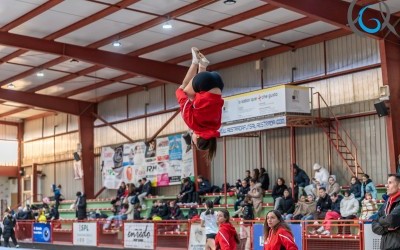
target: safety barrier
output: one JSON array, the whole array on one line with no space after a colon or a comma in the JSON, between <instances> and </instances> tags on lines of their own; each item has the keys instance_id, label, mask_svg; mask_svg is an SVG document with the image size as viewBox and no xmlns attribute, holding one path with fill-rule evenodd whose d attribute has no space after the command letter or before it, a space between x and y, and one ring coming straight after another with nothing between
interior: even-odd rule
<instances>
[{"instance_id":1,"label":"safety barrier","mask_svg":"<svg viewBox=\"0 0 400 250\"><path fill-rule=\"evenodd\" d=\"M199 249L205 241L205 235L198 221L183 220L179 221L150 221L146 220L126 221L99 219L82 221L72 220L62 220L52 221L47 224L43 224L32 221L18 221L15 229L17 240L24 242L32 242L88 246L97 246L111 248L149 248L158 249L167 248L172 246L177 249ZM323 221L288 221L299 249L311 250L335 247L337 249L349 249L353 250L366 249L364 245L365 237L371 237L364 235L364 222L357 220L331 220L330 225L330 235L314 234L312 232L327 223ZM237 230L240 240L240 244L256 250L263 249L263 235L264 219L249 221L234 218L230 221ZM43 235L46 229L45 225L49 225L51 236Z\"/></svg>"}]
</instances>

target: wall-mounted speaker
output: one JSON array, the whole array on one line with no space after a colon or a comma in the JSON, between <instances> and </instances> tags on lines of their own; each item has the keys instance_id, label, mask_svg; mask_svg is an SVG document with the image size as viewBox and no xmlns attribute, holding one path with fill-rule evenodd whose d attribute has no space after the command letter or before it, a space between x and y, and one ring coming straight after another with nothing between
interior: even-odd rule
<instances>
[{"instance_id":1,"label":"wall-mounted speaker","mask_svg":"<svg viewBox=\"0 0 400 250\"><path fill-rule=\"evenodd\" d=\"M76 161L80 161L81 159L78 153L76 152L73 153L74 159Z\"/></svg>"},{"instance_id":2,"label":"wall-mounted speaker","mask_svg":"<svg viewBox=\"0 0 400 250\"><path fill-rule=\"evenodd\" d=\"M382 101L380 102L374 104L374 105L378 115L380 117L389 115L388 109L387 108L384 102Z\"/></svg>"}]
</instances>

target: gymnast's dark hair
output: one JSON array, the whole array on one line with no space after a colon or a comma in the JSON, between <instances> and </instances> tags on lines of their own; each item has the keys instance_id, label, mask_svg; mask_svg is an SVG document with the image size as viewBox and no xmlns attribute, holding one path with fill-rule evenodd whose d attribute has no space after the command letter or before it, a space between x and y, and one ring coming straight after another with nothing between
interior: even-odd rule
<instances>
[{"instance_id":1,"label":"gymnast's dark hair","mask_svg":"<svg viewBox=\"0 0 400 250\"><path fill-rule=\"evenodd\" d=\"M213 201L209 200L207 200L206 203L207 211L206 209L205 215L209 215L209 214L213 215L214 214L213 205Z\"/></svg>"},{"instance_id":2,"label":"gymnast's dark hair","mask_svg":"<svg viewBox=\"0 0 400 250\"><path fill-rule=\"evenodd\" d=\"M217 143L216 138L205 139L201 137L200 136L197 140L197 148L200 150L208 150L208 157L207 157L209 161L213 161L212 160L215 156L217 147Z\"/></svg>"}]
</instances>

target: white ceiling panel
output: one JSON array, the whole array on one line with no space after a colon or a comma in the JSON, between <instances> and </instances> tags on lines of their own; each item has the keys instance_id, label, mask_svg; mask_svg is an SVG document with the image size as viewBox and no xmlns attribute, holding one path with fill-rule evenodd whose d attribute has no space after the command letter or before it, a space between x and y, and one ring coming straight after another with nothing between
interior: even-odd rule
<instances>
[{"instance_id":1,"label":"white ceiling panel","mask_svg":"<svg viewBox=\"0 0 400 250\"><path fill-rule=\"evenodd\" d=\"M21 16L25 14L34 9L45 2L47 1L45 0L26 1L16 0L1 0L0 3L0 25L1 27L7 24Z\"/></svg>"},{"instance_id":2,"label":"white ceiling panel","mask_svg":"<svg viewBox=\"0 0 400 250\"><path fill-rule=\"evenodd\" d=\"M189 53L191 53L191 47L195 46L200 49L209 47L215 45L214 43L209 42L197 39L192 39L161 49L141 56L141 57L149 59L164 61Z\"/></svg>"},{"instance_id":3,"label":"white ceiling panel","mask_svg":"<svg viewBox=\"0 0 400 250\"><path fill-rule=\"evenodd\" d=\"M110 79L120 75L124 74L125 72L120 71L108 68L104 68L104 69L99 70L95 72L89 74L90 76L94 76L102 78ZM97 80L100 81L102 80Z\"/></svg>"},{"instance_id":4,"label":"white ceiling panel","mask_svg":"<svg viewBox=\"0 0 400 250\"><path fill-rule=\"evenodd\" d=\"M233 47L231 48L233 49L241 51L247 53L254 53L268 49L278 46L276 43L273 43L260 40L256 40L242 45L241 45Z\"/></svg>"},{"instance_id":5,"label":"white ceiling panel","mask_svg":"<svg viewBox=\"0 0 400 250\"><path fill-rule=\"evenodd\" d=\"M313 35L317 35L319 34L328 32L339 29L339 27L333 25L320 21L313 23L294 29L297 31Z\"/></svg>"},{"instance_id":6,"label":"white ceiling panel","mask_svg":"<svg viewBox=\"0 0 400 250\"><path fill-rule=\"evenodd\" d=\"M133 78L129 78L131 79L124 80L124 82L128 82L129 83L141 85L149 83L155 80L150 78L144 77L135 77Z\"/></svg>"},{"instance_id":7,"label":"white ceiling panel","mask_svg":"<svg viewBox=\"0 0 400 250\"><path fill-rule=\"evenodd\" d=\"M288 30L290 31L283 32L269 37L265 37L266 39L270 39L274 41L286 44L299 40L307 38L312 36L313 35L293 30Z\"/></svg>"},{"instance_id":8,"label":"white ceiling panel","mask_svg":"<svg viewBox=\"0 0 400 250\"><path fill-rule=\"evenodd\" d=\"M178 36L178 35L200 28L200 26L195 25L175 20L170 20L172 21L169 21L172 26L172 28L170 29L164 29L162 28L163 24L158 25L153 27L147 30L151 31L164 34L170 37Z\"/></svg>"},{"instance_id":9,"label":"white ceiling panel","mask_svg":"<svg viewBox=\"0 0 400 250\"><path fill-rule=\"evenodd\" d=\"M214 43L221 43L236 39L241 37L242 36L238 35L228 32L217 30L210 32L200 36L197 36L196 39L201 40L202 40Z\"/></svg>"},{"instance_id":10,"label":"white ceiling panel","mask_svg":"<svg viewBox=\"0 0 400 250\"><path fill-rule=\"evenodd\" d=\"M119 2L121 0L97 0L100 2L112 4L115 4Z\"/></svg>"},{"instance_id":11,"label":"white ceiling panel","mask_svg":"<svg viewBox=\"0 0 400 250\"><path fill-rule=\"evenodd\" d=\"M128 7L130 7L131 8L149 12L161 15L168 13L174 10L187 5L195 1L193 0L186 1L180 0L153 0L149 1L140 1Z\"/></svg>"},{"instance_id":12,"label":"white ceiling panel","mask_svg":"<svg viewBox=\"0 0 400 250\"><path fill-rule=\"evenodd\" d=\"M277 26L277 24L269 22L254 18L251 18L235 24L225 27L224 29L228 30L245 34L251 34L259 31Z\"/></svg>"},{"instance_id":13,"label":"white ceiling panel","mask_svg":"<svg viewBox=\"0 0 400 250\"><path fill-rule=\"evenodd\" d=\"M33 116L41 114L48 112L48 111L32 109L28 109L28 110L17 113L10 116L10 117L23 119Z\"/></svg>"},{"instance_id":14,"label":"white ceiling panel","mask_svg":"<svg viewBox=\"0 0 400 250\"><path fill-rule=\"evenodd\" d=\"M144 14L145 13L136 12L129 10L121 9L123 10L121 10L110 15L104 18L104 19L116 22L123 23L133 26L135 26L139 24L150 20L156 17L153 17L155 16Z\"/></svg>"},{"instance_id":15,"label":"white ceiling panel","mask_svg":"<svg viewBox=\"0 0 400 250\"><path fill-rule=\"evenodd\" d=\"M260 15L254 18L261 20L272 23L278 24L282 24L299 19L305 16L295 12L286 9L280 8L273 11Z\"/></svg>"},{"instance_id":16,"label":"white ceiling panel","mask_svg":"<svg viewBox=\"0 0 400 250\"><path fill-rule=\"evenodd\" d=\"M12 53L12 52L16 52L14 51L19 50L17 48L4 46L0 45L0 53L2 57Z\"/></svg>"},{"instance_id":17,"label":"white ceiling panel","mask_svg":"<svg viewBox=\"0 0 400 250\"><path fill-rule=\"evenodd\" d=\"M82 76L66 82L65 83L50 87L42 90L36 93L38 93L48 95L60 95L67 92L80 88L88 86L93 84L96 83L96 80L92 78Z\"/></svg>"},{"instance_id":18,"label":"white ceiling panel","mask_svg":"<svg viewBox=\"0 0 400 250\"><path fill-rule=\"evenodd\" d=\"M42 38L84 18L87 16L99 11L105 8L106 6L85 1L64 1L54 7L50 10L40 15L33 18L27 22L11 30L11 33L19 34Z\"/></svg>"},{"instance_id":19,"label":"white ceiling panel","mask_svg":"<svg viewBox=\"0 0 400 250\"><path fill-rule=\"evenodd\" d=\"M68 75L67 74L59 72L47 70L43 70L41 71L45 74L44 75L43 77L39 77L34 74L31 75L25 78L15 81L14 84L17 90L26 90L40 85L48 82L62 77L66 75Z\"/></svg>"},{"instance_id":20,"label":"white ceiling panel","mask_svg":"<svg viewBox=\"0 0 400 250\"><path fill-rule=\"evenodd\" d=\"M226 14L215 11L210 9L206 9L202 8L184 15L180 16L179 19L180 19L197 23L205 25L208 25L221 20L231 17L231 16Z\"/></svg>"},{"instance_id":21,"label":"white ceiling panel","mask_svg":"<svg viewBox=\"0 0 400 250\"><path fill-rule=\"evenodd\" d=\"M206 58L210 61L210 65L214 64L228 60L239 57L247 55L249 53L245 53L245 52L232 49L227 49L222 51L221 51L208 55L206 55Z\"/></svg>"},{"instance_id":22,"label":"white ceiling panel","mask_svg":"<svg viewBox=\"0 0 400 250\"><path fill-rule=\"evenodd\" d=\"M218 1L210 5L204 7L204 9L213 10L214 12L227 14L231 16L240 14L240 13L259 7L263 5L266 5L266 3L262 1L245 1L241 0L236 2L236 3L231 5L227 5L223 3L225 1ZM203 19L209 18L203 16Z\"/></svg>"},{"instance_id":23,"label":"white ceiling panel","mask_svg":"<svg viewBox=\"0 0 400 250\"><path fill-rule=\"evenodd\" d=\"M9 64L7 63L2 63L4 64L0 64L0 81L3 81L11 77L12 76L16 75L25 71L31 69L31 67L27 67L23 66ZM4 82L3 84L5 84Z\"/></svg>"},{"instance_id":24,"label":"white ceiling panel","mask_svg":"<svg viewBox=\"0 0 400 250\"><path fill-rule=\"evenodd\" d=\"M16 109L16 108L11 106L5 105L0 105L0 114L2 114L10 111Z\"/></svg>"},{"instance_id":25,"label":"white ceiling panel","mask_svg":"<svg viewBox=\"0 0 400 250\"><path fill-rule=\"evenodd\" d=\"M89 67L93 66L93 64L85 63L87 62L79 61L75 62L75 61L68 60L64 62L55 66L51 67L53 69L65 71L72 72L76 72Z\"/></svg>"},{"instance_id":26,"label":"white ceiling panel","mask_svg":"<svg viewBox=\"0 0 400 250\"><path fill-rule=\"evenodd\" d=\"M100 88L73 96L69 98L83 100L96 99L96 98L116 92L132 88L133 87L125 84L114 84L112 85Z\"/></svg>"},{"instance_id":27,"label":"white ceiling panel","mask_svg":"<svg viewBox=\"0 0 400 250\"><path fill-rule=\"evenodd\" d=\"M38 66L58 57L57 55L45 54L38 52L32 51L30 51L16 58L14 58L9 62L24 64L32 66Z\"/></svg>"}]
</instances>

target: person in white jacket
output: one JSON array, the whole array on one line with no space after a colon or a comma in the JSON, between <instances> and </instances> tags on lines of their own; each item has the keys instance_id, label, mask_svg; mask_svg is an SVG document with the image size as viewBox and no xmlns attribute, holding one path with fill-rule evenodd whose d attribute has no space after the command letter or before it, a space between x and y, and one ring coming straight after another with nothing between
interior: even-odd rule
<instances>
[{"instance_id":1,"label":"person in white jacket","mask_svg":"<svg viewBox=\"0 0 400 250\"><path fill-rule=\"evenodd\" d=\"M352 219L357 218L357 214L359 210L359 203L357 199L356 200L354 194L350 194L350 192L351 191L347 190L345 191L344 192L344 197L341 202L340 204L340 208L341 218L346 219Z\"/></svg>"},{"instance_id":2,"label":"person in white jacket","mask_svg":"<svg viewBox=\"0 0 400 250\"><path fill-rule=\"evenodd\" d=\"M320 164L316 163L313 165L313 169L315 172L314 177L312 180L313 183L305 187L305 191L307 194L308 195L312 195L316 196L316 190L319 190L320 187L324 187L326 188L328 184L329 172L326 168L322 167Z\"/></svg>"}]
</instances>

